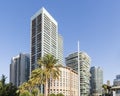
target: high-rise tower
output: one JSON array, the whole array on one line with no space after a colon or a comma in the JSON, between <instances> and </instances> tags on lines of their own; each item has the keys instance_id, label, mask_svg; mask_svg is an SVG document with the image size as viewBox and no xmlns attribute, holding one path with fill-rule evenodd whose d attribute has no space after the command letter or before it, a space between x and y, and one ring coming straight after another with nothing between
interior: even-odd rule
<instances>
[{"instance_id":1,"label":"high-rise tower","mask_svg":"<svg viewBox=\"0 0 120 96\"><path fill-rule=\"evenodd\" d=\"M90 82L91 88L90 87L91 95L94 96L98 96L102 95L102 91L103 79L103 72L101 68L99 67L93 66L93 68L92 66L90 70L91 74L91 78Z\"/></svg>"},{"instance_id":2,"label":"high-rise tower","mask_svg":"<svg viewBox=\"0 0 120 96\"><path fill-rule=\"evenodd\" d=\"M22 83L27 81L29 79L29 75L30 63L30 58L29 54L25 54L21 53L19 55L14 57L11 59L10 70L10 82L14 84L13 85L17 86L17 87L22 84Z\"/></svg>"},{"instance_id":3,"label":"high-rise tower","mask_svg":"<svg viewBox=\"0 0 120 96\"><path fill-rule=\"evenodd\" d=\"M58 24L56 20L47 12L45 8L41 8L38 12L31 17L31 70L35 69L37 66L37 62L39 58L44 56L44 55L49 53L55 56L57 60L58 59L59 59L59 63L62 64L63 64L63 51L62 38L58 33ZM60 51L60 55L59 53Z\"/></svg>"},{"instance_id":4,"label":"high-rise tower","mask_svg":"<svg viewBox=\"0 0 120 96\"><path fill-rule=\"evenodd\" d=\"M118 75L116 75L116 79L113 80L113 85L116 86L120 86L120 74Z\"/></svg>"},{"instance_id":5,"label":"high-rise tower","mask_svg":"<svg viewBox=\"0 0 120 96\"><path fill-rule=\"evenodd\" d=\"M79 53L79 57L80 71L80 95L83 96L88 96L90 92L89 88L90 90L90 81L89 83L90 79L90 66L91 60L89 56L86 54L88 53L82 52ZM78 72L78 53L76 52L71 54L67 57L66 56L65 62L68 67L70 67L77 72Z\"/></svg>"}]
</instances>

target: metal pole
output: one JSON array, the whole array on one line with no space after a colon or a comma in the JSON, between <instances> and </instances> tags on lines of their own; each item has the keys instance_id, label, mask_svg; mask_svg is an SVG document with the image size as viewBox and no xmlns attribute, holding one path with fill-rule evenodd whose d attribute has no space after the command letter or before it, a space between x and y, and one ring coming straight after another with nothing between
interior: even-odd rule
<instances>
[{"instance_id":1,"label":"metal pole","mask_svg":"<svg viewBox=\"0 0 120 96\"><path fill-rule=\"evenodd\" d=\"M79 40L78 42L78 96L80 96L80 63L79 58L80 60L79 55Z\"/></svg>"}]
</instances>

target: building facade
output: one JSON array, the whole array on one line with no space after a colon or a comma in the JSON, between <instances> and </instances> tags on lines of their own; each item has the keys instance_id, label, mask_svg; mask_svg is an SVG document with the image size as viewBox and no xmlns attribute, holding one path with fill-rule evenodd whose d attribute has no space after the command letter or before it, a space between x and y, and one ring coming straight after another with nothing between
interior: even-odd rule
<instances>
[{"instance_id":1,"label":"building facade","mask_svg":"<svg viewBox=\"0 0 120 96\"><path fill-rule=\"evenodd\" d=\"M90 66L91 60L89 56L86 54L88 53L82 52L79 53L79 57L80 71L80 95L83 96L88 96L90 93ZM75 53L70 54L67 58L66 56L65 60L66 66L70 67L77 72L78 72L78 53L77 52Z\"/></svg>"},{"instance_id":2,"label":"building facade","mask_svg":"<svg viewBox=\"0 0 120 96\"><path fill-rule=\"evenodd\" d=\"M63 57L64 59L63 54L63 38L59 33L58 38L58 57L59 59L58 64L64 65L64 62Z\"/></svg>"},{"instance_id":3,"label":"building facade","mask_svg":"<svg viewBox=\"0 0 120 96\"><path fill-rule=\"evenodd\" d=\"M98 96L102 95L102 91L103 79L103 71L100 67L94 66L93 67L92 66L90 70L91 76L90 83L91 87L90 88L90 92L92 96Z\"/></svg>"},{"instance_id":4,"label":"building facade","mask_svg":"<svg viewBox=\"0 0 120 96\"><path fill-rule=\"evenodd\" d=\"M114 79L112 88L111 88L113 92L113 96L120 96L120 74L115 76L117 77Z\"/></svg>"},{"instance_id":5,"label":"building facade","mask_svg":"<svg viewBox=\"0 0 120 96\"><path fill-rule=\"evenodd\" d=\"M61 93L65 95L63 96L78 96L78 76L77 72L72 69L68 67L61 67L59 68L61 72L60 78L59 76L59 79L55 80L54 81L51 77L50 82L50 94L54 93L55 94ZM48 87L47 88L48 90Z\"/></svg>"},{"instance_id":6,"label":"building facade","mask_svg":"<svg viewBox=\"0 0 120 96\"><path fill-rule=\"evenodd\" d=\"M17 86L17 87L23 83L24 82L28 80L29 78L30 63L30 58L29 54L24 54L20 53L18 56L14 57L11 59L10 70L10 82L14 84L13 85Z\"/></svg>"},{"instance_id":7,"label":"building facade","mask_svg":"<svg viewBox=\"0 0 120 96\"><path fill-rule=\"evenodd\" d=\"M120 75L118 75L117 75L115 80L114 78L113 85L116 86L120 86Z\"/></svg>"},{"instance_id":8,"label":"building facade","mask_svg":"<svg viewBox=\"0 0 120 96\"><path fill-rule=\"evenodd\" d=\"M39 58L44 56L44 55L49 53L55 56L57 60L58 59L59 59L59 63L62 64L63 64L63 42L62 35L61 37L58 33L58 24L56 20L49 14L45 8L41 8L39 11L34 14L31 18L31 58L30 56L31 69L29 70L32 70L36 68L37 66L37 62Z\"/></svg>"}]
</instances>

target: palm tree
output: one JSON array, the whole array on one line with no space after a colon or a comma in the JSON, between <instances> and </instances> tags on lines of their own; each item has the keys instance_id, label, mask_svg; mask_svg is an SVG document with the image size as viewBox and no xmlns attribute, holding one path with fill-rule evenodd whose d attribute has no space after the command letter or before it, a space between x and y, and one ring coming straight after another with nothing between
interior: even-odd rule
<instances>
[{"instance_id":1,"label":"palm tree","mask_svg":"<svg viewBox=\"0 0 120 96\"><path fill-rule=\"evenodd\" d=\"M25 82L21 85L20 85L17 91L18 94L19 92L20 96L23 96L29 93L27 85L28 86L29 86L27 82Z\"/></svg>"},{"instance_id":2,"label":"palm tree","mask_svg":"<svg viewBox=\"0 0 120 96\"><path fill-rule=\"evenodd\" d=\"M53 55L49 54L46 54L46 55L38 60L38 65L40 69L44 70L44 75L45 79L44 77L45 82L44 86L45 84L45 88L47 88L47 82L48 84L48 95L50 91L50 85L49 81L50 83L50 78L54 79L58 79L60 75L60 72L59 67L61 67L60 63L59 65L58 63L57 65L58 59L56 59Z\"/></svg>"},{"instance_id":3,"label":"palm tree","mask_svg":"<svg viewBox=\"0 0 120 96\"><path fill-rule=\"evenodd\" d=\"M31 78L26 82L25 82L21 85L20 85L18 90L17 93L20 93L21 96L25 95L30 96L28 95L32 96L30 95L35 96L42 96L42 94L40 94L39 88L41 84L45 84L45 79L43 78L45 78L44 74L45 76L44 71L44 70L40 68L36 68L36 69L32 71L31 76Z\"/></svg>"},{"instance_id":4,"label":"palm tree","mask_svg":"<svg viewBox=\"0 0 120 96\"><path fill-rule=\"evenodd\" d=\"M36 87L34 82L36 81L32 79L31 79L27 82L25 82L21 85L19 87L18 93L20 93L20 96L41 96L43 95L40 95L39 90L40 89Z\"/></svg>"},{"instance_id":5,"label":"palm tree","mask_svg":"<svg viewBox=\"0 0 120 96\"><path fill-rule=\"evenodd\" d=\"M38 88L40 84L45 84L46 78L45 70L44 70L41 68L36 68L36 69L32 71L31 77L31 81L33 84L34 85L38 86Z\"/></svg>"},{"instance_id":6,"label":"palm tree","mask_svg":"<svg viewBox=\"0 0 120 96\"><path fill-rule=\"evenodd\" d=\"M47 87L47 82L48 84L48 93L49 95L50 86L49 84L50 78L54 79L58 79L60 75L60 72L59 67L62 65L58 64L57 65L58 59L56 59L53 55L49 54L44 55L46 56L40 58L38 61L38 68L36 68L36 69L32 71L30 80L26 83L23 83L22 86L19 87L20 92L24 92L24 90L29 90L27 91L32 92L34 88L35 88L39 89L40 85L44 85L46 89ZM47 95L46 91L45 93L45 96ZM35 91L33 92L37 92L39 91Z\"/></svg>"}]
</instances>

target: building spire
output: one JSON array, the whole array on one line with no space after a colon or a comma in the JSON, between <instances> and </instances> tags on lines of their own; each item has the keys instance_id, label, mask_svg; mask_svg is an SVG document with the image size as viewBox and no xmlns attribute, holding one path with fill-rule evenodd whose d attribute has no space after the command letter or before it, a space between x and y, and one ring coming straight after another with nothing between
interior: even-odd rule
<instances>
[{"instance_id":1,"label":"building spire","mask_svg":"<svg viewBox=\"0 0 120 96\"><path fill-rule=\"evenodd\" d=\"M79 46L79 40L78 43L78 85L79 83L78 88L78 96L80 96L80 67L79 54L80 49Z\"/></svg>"}]
</instances>

